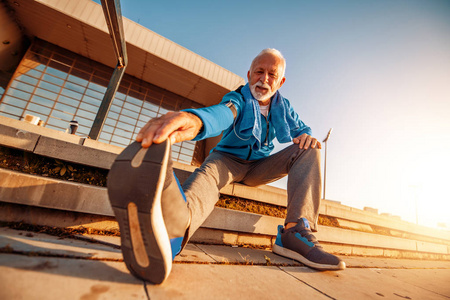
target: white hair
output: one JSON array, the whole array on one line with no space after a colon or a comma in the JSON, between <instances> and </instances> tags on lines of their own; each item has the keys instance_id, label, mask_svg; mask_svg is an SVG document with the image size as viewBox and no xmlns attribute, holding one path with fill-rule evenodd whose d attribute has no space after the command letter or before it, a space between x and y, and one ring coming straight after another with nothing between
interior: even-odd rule
<instances>
[{"instance_id":1,"label":"white hair","mask_svg":"<svg viewBox=\"0 0 450 300\"><path fill-rule=\"evenodd\" d=\"M282 67L282 74L281 78L283 78L285 74L286 65L286 61L284 57L280 51L276 49L272 48L265 48L267 49L263 49L253 60L250 67L250 70L252 70L254 63L258 58L265 54L271 54L280 58L283 64Z\"/></svg>"}]
</instances>

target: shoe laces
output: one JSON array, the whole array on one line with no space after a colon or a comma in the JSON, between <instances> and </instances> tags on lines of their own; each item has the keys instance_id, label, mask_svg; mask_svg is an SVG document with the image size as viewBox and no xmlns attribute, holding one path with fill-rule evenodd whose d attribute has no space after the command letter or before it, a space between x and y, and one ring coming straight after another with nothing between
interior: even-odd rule
<instances>
[{"instance_id":1,"label":"shoe laces","mask_svg":"<svg viewBox=\"0 0 450 300\"><path fill-rule=\"evenodd\" d=\"M303 237L307 239L308 241L313 243L316 247L321 247L315 236L313 235L311 230L309 228L301 226L296 226L291 229L291 230L298 233Z\"/></svg>"}]
</instances>

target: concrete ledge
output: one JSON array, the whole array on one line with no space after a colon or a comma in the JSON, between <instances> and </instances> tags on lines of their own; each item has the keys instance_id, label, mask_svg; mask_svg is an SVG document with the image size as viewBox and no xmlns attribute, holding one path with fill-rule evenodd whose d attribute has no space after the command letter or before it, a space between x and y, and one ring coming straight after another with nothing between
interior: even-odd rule
<instances>
[{"instance_id":1,"label":"concrete ledge","mask_svg":"<svg viewBox=\"0 0 450 300\"><path fill-rule=\"evenodd\" d=\"M425 227L419 225L385 216L379 215L354 208L349 208L342 205L336 205L331 203L321 204L319 211L320 214L329 216L360 223L398 230L404 232L412 233L415 235L420 235L450 241L450 231L446 231Z\"/></svg>"},{"instance_id":2,"label":"concrete ledge","mask_svg":"<svg viewBox=\"0 0 450 300\"><path fill-rule=\"evenodd\" d=\"M315 235L320 241L332 243L336 243L369 247L383 248L432 253L446 254L450 254L449 250L447 245L411 240L388 236L355 231L334 227L323 226L319 225L318 231ZM232 210L216 207L210 216L204 223L202 227L214 229L220 229L232 231L276 236L276 227L284 223L284 219Z\"/></svg>"},{"instance_id":3,"label":"concrete ledge","mask_svg":"<svg viewBox=\"0 0 450 300\"><path fill-rule=\"evenodd\" d=\"M106 188L74 183L32 175L25 174L8 170L0 169L0 199L5 202L77 212L108 216L114 216L108 200ZM440 244L362 232L326 226L319 226L318 239L325 242L361 246L432 253L449 254L450 247L444 244ZM276 236L277 226L283 224L284 220L280 218L220 208L216 207L201 227L243 233L272 236Z\"/></svg>"},{"instance_id":4,"label":"concrete ledge","mask_svg":"<svg viewBox=\"0 0 450 300\"><path fill-rule=\"evenodd\" d=\"M2 169L0 169L0 199L4 202L22 204L41 207L96 214L110 216L114 216L107 197L106 189L104 188L74 183L32 175L23 174L18 172Z\"/></svg>"},{"instance_id":5,"label":"concrete ledge","mask_svg":"<svg viewBox=\"0 0 450 300\"><path fill-rule=\"evenodd\" d=\"M40 136L40 135L30 132L10 127L2 126L0 133L0 139L3 145L23 150L32 152L34 149Z\"/></svg>"},{"instance_id":6,"label":"concrete ledge","mask_svg":"<svg viewBox=\"0 0 450 300\"><path fill-rule=\"evenodd\" d=\"M40 155L59 159L67 161L105 169L109 170L117 155L112 153L99 150L81 145L71 143L43 136L41 136L33 153Z\"/></svg>"},{"instance_id":7,"label":"concrete ledge","mask_svg":"<svg viewBox=\"0 0 450 300\"><path fill-rule=\"evenodd\" d=\"M109 169L117 154L121 152L122 148L68 134L0 116L0 130L1 144L11 147L33 152L37 154L106 169ZM14 172L6 173L2 169L0 200L7 202L70 210L108 216L112 216L105 189L73 183L60 181L37 176L19 179L20 176L32 176ZM432 252L434 239L439 243L450 246L450 232L435 230L388 217L346 206L327 200L322 200L320 214L337 218L353 229L366 228L368 232L370 226L377 226L390 229L392 235L409 240L419 240L425 244L416 245L417 249L426 249ZM276 234L274 224L282 223L281 221L269 222L266 216L254 215L244 215L241 220L236 219L231 222L227 216L222 216L216 209L204 225L208 228L219 228L223 230L236 230L246 228L244 223L253 224L251 228L246 229L242 232L272 235ZM282 206L286 206L286 191L281 189L269 186L264 186L256 188L237 184L232 184L222 189L220 193ZM196 167L174 162L175 172L182 183ZM55 200L57 197L64 200Z\"/></svg>"},{"instance_id":8,"label":"concrete ledge","mask_svg":"<svg viewBox=\"0 0 450 300\"><path fill-rule=\"evenodd\" d=\"M68 134L64 132L51 129L31 124L27 122L17 120L2 116L0 116L0 136L9 130L13 129L38 135L39 136L44 136L52 138L69 142L75 144L80 144L81 138L80 136ZM24 150L23 148L17 147L13 144L8 145L8 144L2 141L3 145L21 149Z\"/></svg>"},{"instance_id":9,"label":"concrete ledge","mask_svg":"<svg viewBox=\"0 0 450 300\"><path fill-rule=\"evenodd\" d=\"M123 149L123 148L84 138L47 128L41 127L24 122L0 116L0 137L5 137L0 140L0 144L6 146L32 152L36 154L72 162L105 169L109 169L117 156ZM233 184L223 188L221 192L226 194L278 205L286 206L286 191L273 187L267 186L255 188L249 187L239 184ZM184 164L178 162L174 162L175 172L181 183L194 171L196 167Z\"/></svg>"},{"instance_id":10,"label":"concrete ledge","mask_svg":"<svg viewBox=\"0 0 450 300\"><path fill-rule=\"evenodd\" d=\"M286 190L284 190L274 187L268 185L256 187L251 187L240 184L232 184L233 188L231 193L229 195L240 197L261 202L286 207L287 203L287 194Z\"/></svg>"}]
</instances>

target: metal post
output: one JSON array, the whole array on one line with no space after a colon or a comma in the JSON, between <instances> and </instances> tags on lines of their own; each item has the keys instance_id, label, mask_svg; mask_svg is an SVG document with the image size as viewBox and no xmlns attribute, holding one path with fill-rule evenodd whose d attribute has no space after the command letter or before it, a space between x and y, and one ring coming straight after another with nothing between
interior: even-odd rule
<instances>
[{"instance_id":1,"label":"metal post","mask_svg":"<svg viewBox=\"0 0 450 300\"><path fill-rule=\"evenodd\" d=\"M326 194L326 174L327 156L327 142L330 136L333 129L334 128L330 128L330 129L326 137L323 141L323 142L325 145L325 152L324 169L324 184L323 195L323 199L327 199L325 198Z\"/></svg>"},{"instance_id":2,"label":"metal post","mask_svg":"<svg viewBox=\"0 0 450 300\"><path fill-rule=\"evenodd\" d=\"M119 0L101 0L104 13L118 62L116 67L112 75L98 112L94 120L93 125L89 134L89 138L97 140L104 124L106 117L125 71L128 59L127 58L126 43L124 35L122 16Z\"/></svg>"}]
</instances>

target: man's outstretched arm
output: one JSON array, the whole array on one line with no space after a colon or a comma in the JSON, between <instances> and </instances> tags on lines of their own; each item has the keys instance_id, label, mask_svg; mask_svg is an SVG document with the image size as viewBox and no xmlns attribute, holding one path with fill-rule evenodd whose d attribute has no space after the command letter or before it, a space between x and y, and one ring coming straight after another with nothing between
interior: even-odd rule
<instances>
[{"instance_id":1,"label":"man's outstretched arm","mask_svg":"<svg viewBox=\"0 0 450 300\"><path fill-rule=\"evenodd\" d=\"M157 144L169 139L172 144L188 140L195 138L201 129L203 124L200 118L193 114L188 112L181 111L179 112L170 112L160 117L151 120L141 129L136 138L136 142L141 142L142 147L146 148L155 143Z\"/></svg>"}]
</instances>

